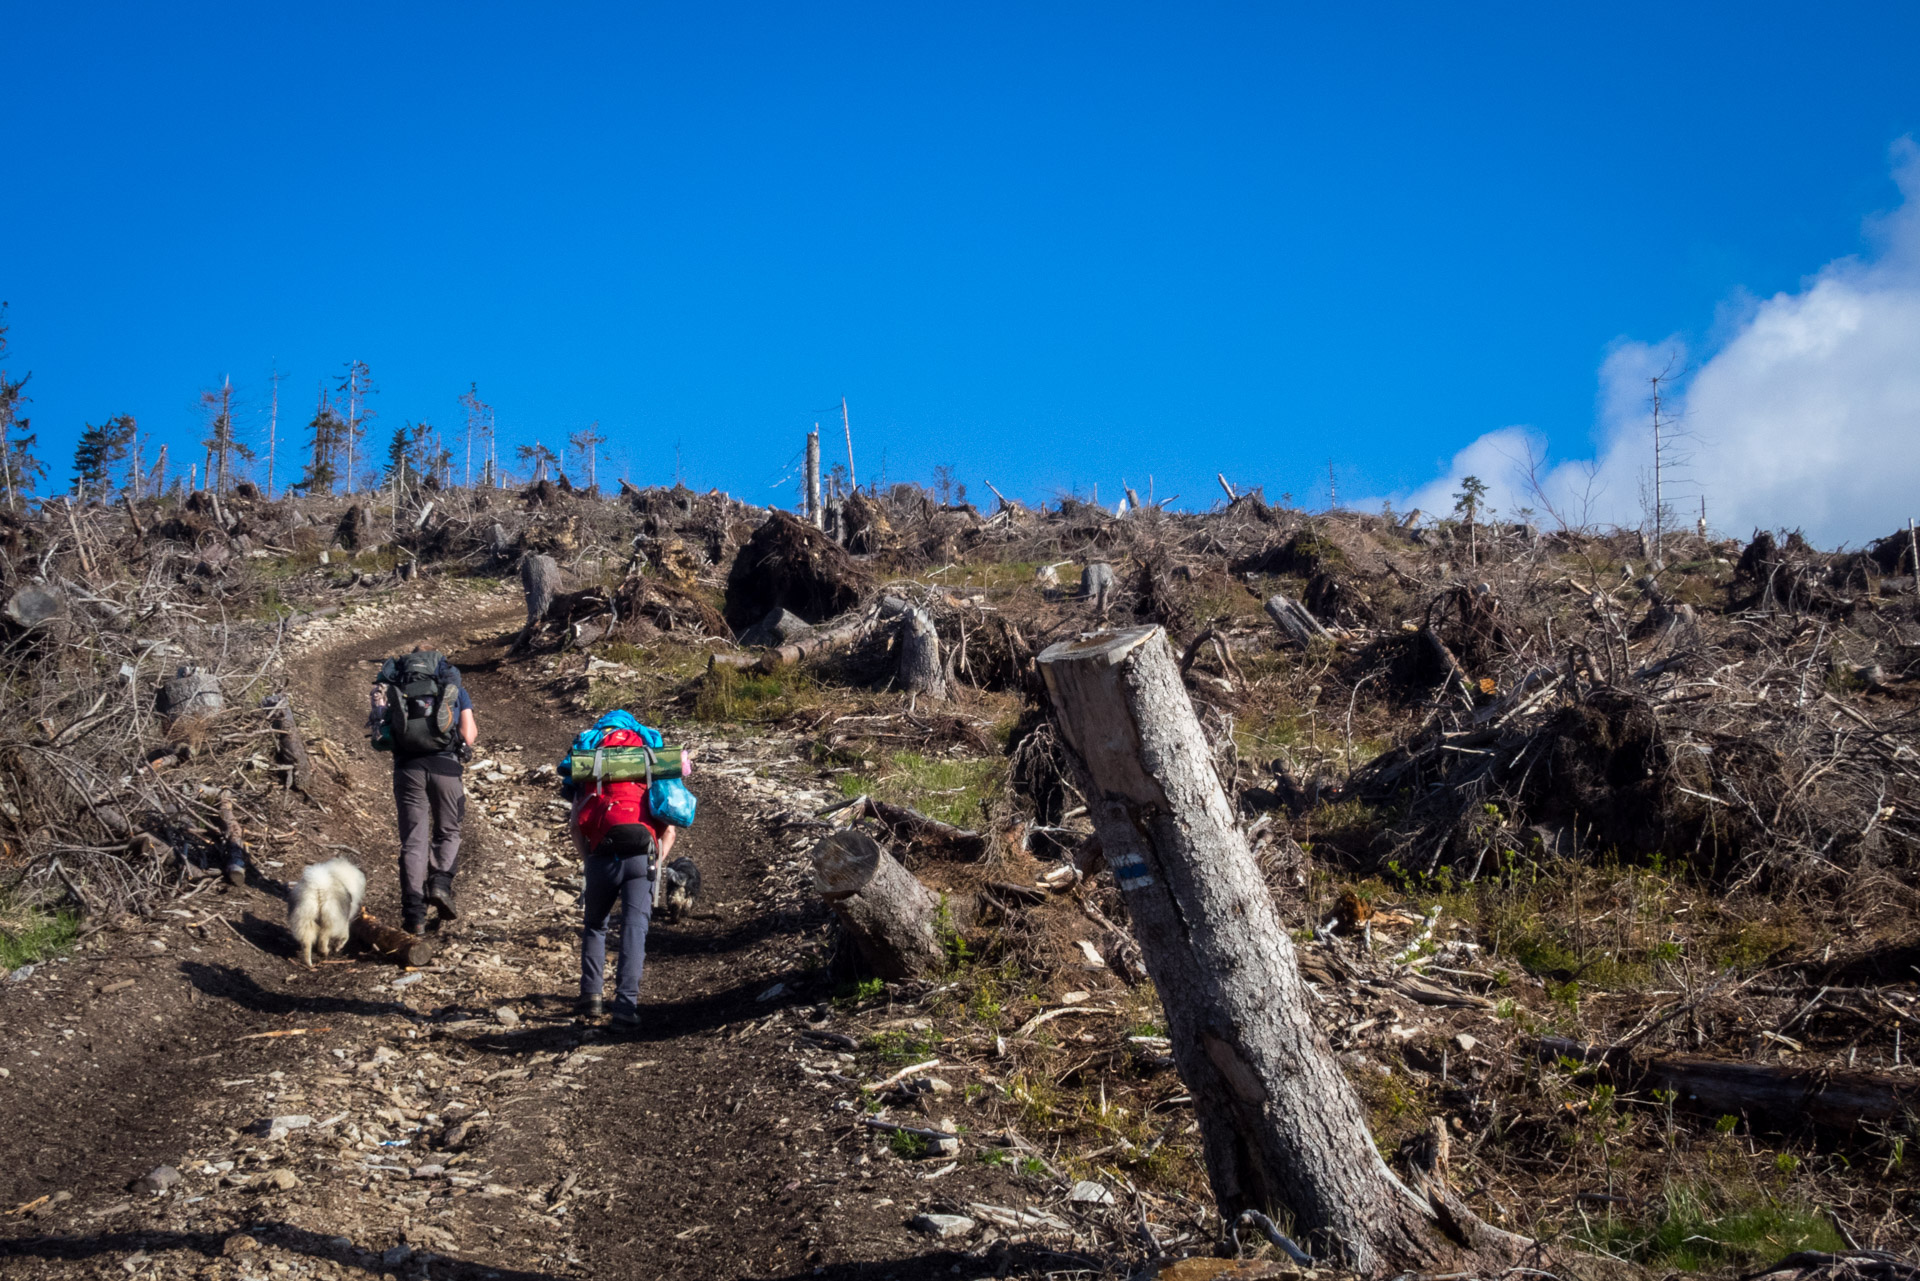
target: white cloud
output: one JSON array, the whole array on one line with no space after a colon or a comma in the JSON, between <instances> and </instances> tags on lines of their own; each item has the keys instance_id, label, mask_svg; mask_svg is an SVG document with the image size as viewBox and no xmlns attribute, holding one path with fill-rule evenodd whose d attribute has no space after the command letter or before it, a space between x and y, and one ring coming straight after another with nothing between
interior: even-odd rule
<instances>
[{"instance_id":1,"label":"white cloud","mask_svg":"<svg viewBox=\"0 0 1920 1281\"><path fill-rule=\"evenodd\" d=\"M1894 176L1904 198L1900 208L1869 226L1881 245L1874 258L1835 260L1796 291L1750 304L1728 338L1690 374L1672 404L1687 434L1676 447L1689 460L1676 471L1670 501L1689 525L1703 496L1716 530L1742 537L1756 527L1801 527L1817 544L1857 543L1890 532L1920 511L1920 149L1904 139L1894 150ZM1635 524L1643 518L1642 490L1651 461L1647 379L1666 367L1685 368L1685 349L1671 341L1659 344L1623 342L1608 354L1600 372L1599 447L1591 459L1556 464L1542 476L1542 489L1569 521ZM1488 483L1496 509L1543 506L1526 481L1525 463L1545 455L1544 441L1525 427L1506 427L1483 436L1456 455L1444 475L1399 501L1431 513L1449 512L1461 477L1476 474Z\"/></svg>"}]
</instances>

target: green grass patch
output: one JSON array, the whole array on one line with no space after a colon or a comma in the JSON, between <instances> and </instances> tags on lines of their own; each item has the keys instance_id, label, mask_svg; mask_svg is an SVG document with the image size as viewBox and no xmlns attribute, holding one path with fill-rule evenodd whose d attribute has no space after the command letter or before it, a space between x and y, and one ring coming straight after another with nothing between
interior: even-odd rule
<instances>
[{"instance_id":1,"label":"green grass patch","mask_svg":"<svg viewBox=\"0 0 1920 1281\"><path fill-rule=\"evenodd\" d=\"M992 802L1005 787L1006 763L1001 758L959 758L932 756L912 751L898 751L883 757L872 771L842 775L838 783L844 796L870 795L888 802L909 806L933 818L964 828L978 828L986 819Z\"/></svg>"},{"instance_id":2,"label":"green grass patch","mask_svg":"<svg viewBox=\"0 0 1920 1281\"><path fill-rule=\"evenodd\" d=\"M47 959L70 950L78 936L78 916L68 911L50 912L6 898L0 898L0 970L10 970Z\"/></svg>"},{"instance_id":3,"label":"green grass patch","mask_svg":"<svg viewBox=\"0 0 1920 1281\"><path fill-rule=\"evenodd\" d=\"M1785 1205L1770 1199L1731 1204L1692 1188L1670 1188L1652 1216L1638 1221L1613 1216L1589 1221L1582 1235L1591 1244L1634 1262L1688 1271L1768 1263L1796 1251L1841 1251L1847 1247L1827 1220L1812 1210Z\"/></svg>"},{"instance_id":4,"label":"green grass patch","mask_svg":"<svg viewBox=\"0 0 1920 1281\"><path fill-rule=\"evenodd\" d=\"M901 1131L893 1131L888 1144L894 1153L904 1159L914 1160L924 1157L930 1149L929 1141L923 1137Z\"/></svg>"},{"instance_id":5,"label":"green grass patch","mask_svg":"<svg viewBox=\"0 0 1920 1281\"><path fill-rule=\"evenodd\" d=\"M769 674L716 665L704 674L692 711L693 720L710 723L774 723L812 704L818 698L818 689L813 680L796 666L787 666Z\"/></svg>"},{"instance_id":6,"label":"green grass patch","mask_svg":"<svg viewBox=\"0 0 1920 1281\"><path fill-rule=\"evenodd\" d=\"M873 1035L864 1043L862 1048L877 1055L885 1062L907 1063L927 1058L938 1042L931 1032L911 1032L907 1030L890 1030Z\"/></svg>"}]
</instances>

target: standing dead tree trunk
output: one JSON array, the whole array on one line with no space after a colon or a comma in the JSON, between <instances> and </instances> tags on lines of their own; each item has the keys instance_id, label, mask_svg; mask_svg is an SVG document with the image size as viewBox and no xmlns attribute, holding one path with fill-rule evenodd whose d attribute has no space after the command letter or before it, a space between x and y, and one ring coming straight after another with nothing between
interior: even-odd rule
<instances>
[{"instance_id":1,"label":"standing dead tree trunk","mask_svg":"<svg viewBox=\"0 0 1920 1281\"><path fill-rule=\"evenodd\" d=\"M520 574L526 601L527 622L515 644L516 649L527 643L551 607L560 583L560 568L550 555L528 553L520 562Z\"/></svg>"},{"instance_id":2,"label":"standing dead tree trunk","mask_svg":"<svg viewBox=\"0 0 1920 1281\"><path fill-rule=\"evenodd\" d=\"M871 837L855 830L841 830L822 839L812 852L816 885L869 969L880 978L897 981L928 973L940 964L944 955L937 928L941 903L939 896L920 882Z\"/></svg>"},{"instance_id":3,"label":"standing dead tree trunk","mask_svg":"<svg viewBox=\"0 0 1920 1281\"><path fill-rule=\"evenodd\" d=\"M923 609L914 608L907 611L900 624L898 678L902 689L938 700L947 699L947 687L941 663L938 636L931 618Z\"/></svg>"},{"instance_id":4,"label":"standing dead tree trunk","mask_svg":"<svg viewBox=\"0 0 1920 1281\"><path fill-rule=\"evenodd\" d=\"M1483 1225L1441 1189L1424 1198L1393 1176L1374 1146L1360 1103L1312 1020L1308 991L1262 875L1237 827L1164 633L1149 626L1053 645L1038 660L1110 867L1127 904L1146 967L1166 1007L1175 1061L1192 1096L1209 1176L1223 1219L1233 1223L1246 1210L1289 1218L1316 1254L1363 1272L1432 1266L1481 1251L1497 1253L1508 1238Z\"/></svg>"},{"instance_id":5,"label":"standing dead tree trunk","mask_svg":"<svg viewBox=\"0 0 1920 1281\"><path fill-rule=\"evenodd\" d=\"M1103 562L1091 562L1083 568L1081 582L1081 596L1093 600L1098 614L1104 619L1111 605L1115 589L1115 576L1111 566Z\"/></svg>"}]
</instances>

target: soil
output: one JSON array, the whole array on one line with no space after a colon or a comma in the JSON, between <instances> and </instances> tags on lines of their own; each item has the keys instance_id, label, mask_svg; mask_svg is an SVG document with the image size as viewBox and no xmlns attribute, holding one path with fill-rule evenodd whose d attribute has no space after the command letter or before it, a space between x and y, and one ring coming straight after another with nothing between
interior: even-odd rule
<instances>
[{"instance_id":1,"label":"soil","mask_svg":"<svg viewBox=\"0 0 1920 1281\"><path fill-rule=\"evenodd\" d=\"M941 1249L906 1226L915 1212L1032 1201L1010 1166L901 1159L857 1122L852 1078L881 1070L803 1033L841 1024L817 966L826 922L803 889L793 848L767 825L749 768L699 774L700 817L679 848L699 862L710 919L656 925L649 938L641 1027L632 1034L577 1019L576 876L545 765L588 719L557 684L504 660L519 619L516 601L446 593L370 624L344 625L293 662L291 689L311 739L345 745L288 832L250 832L256 872L244 888L208 881L165 913L103 928L70 957L0 989L0 1272L10 1277L157 1276L797 1277L898 1278L1025 1274L1063 1256L1002 1240L987 1253L978 1234ZM398 899L385 764L357 734L372 666L426 631L456 653L478 708L486 769L474 768L458 889L463 914L438 930L436 963L408 974L360 956L303 970L284 927L284 885L307 863L347 852L369 873L368 909L393 923ZM183 1177L161 1195L134 1186L163 1164ZM967 1113L958 1093L920 1124ZM294 1128L271 1135L272 1117L294 1117ZM751 760L751 743L716 758Z\"/></svg>"}]
</instances>

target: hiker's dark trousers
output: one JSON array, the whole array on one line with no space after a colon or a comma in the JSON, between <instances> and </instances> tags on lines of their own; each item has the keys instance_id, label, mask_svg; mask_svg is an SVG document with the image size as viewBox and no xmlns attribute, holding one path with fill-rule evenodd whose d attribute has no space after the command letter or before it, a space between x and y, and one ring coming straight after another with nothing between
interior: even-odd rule
<instances>
[{"instance_id":1,"label":"hiker's dark trousers","mask_svg":"<svg viewBox=\"0 0 1920 1281\"><path fill-rule=\"evenodd\" d=\"M456 871L465 803L458 762L438 757L395 762L394 781L400 848L400 877L403 923L411 925L425 921L426 914L424 894L429 873L451 877Z\"/></svg>"},{"instance_id":2,"label":"hiker's dark trousers","mask_svg":"<svg viewBox=\"0 0 1920 1281\"><path fill-rule=\"evenodd\" d=\"M584 922L581 938L581 996L595 996L603 993L608 928L616 898L621 902L621 936L614 1011L630 1013L636 1011L643 970L646 937L651 918L653 889L644 855L621 859L597 853L584 858Z\"/></svg>"}]
</instances>

